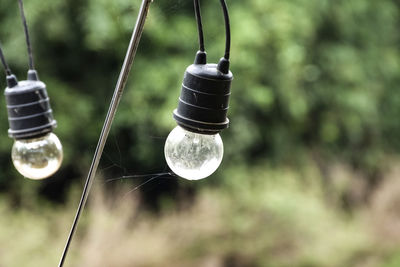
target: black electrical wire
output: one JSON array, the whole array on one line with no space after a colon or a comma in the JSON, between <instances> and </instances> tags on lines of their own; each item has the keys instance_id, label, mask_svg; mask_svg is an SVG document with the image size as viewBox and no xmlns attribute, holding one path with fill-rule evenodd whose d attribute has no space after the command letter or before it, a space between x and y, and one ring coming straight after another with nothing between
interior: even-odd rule
<instances>
[{"instance_id":1,"label":"black electrical wire","mask_svg":"<svg viewBox=\"0 0 400 267\"><path fill-rule=\"evenodd\" d=\"M224 16L225 25L226 33L226 44L224 58L228 60L229 60L230 56L231 38L230 20L227 5L225 0L220 0ZM194 0L194 6L197 24L199 37L199 47L200 51L204 52L205 51L204 38L203 28L199 0Z\"/></svg>"},{"instance_id":2,"label":"black electrical wire","mask_svg":"<svg viewBox=\"0 0 400 267\"><path fill-rule=\"evenodd\" d=\"M30 70L34 70L34 63L32 50L32 46L30 40L27 23L24 11L23 1L22 0L18 0L19 8L24 30L26 41L28 53L29 61L29 68Z\"/></svg>"},{"instance_id":3,"label":"black electrical wire","mask_svg":"<svg viewBox=\"0 0 400 267\"><path fill-rule=\"evenodd\" d=\"M230 54L231 41L231 37L230 22L228 9L225 0L220 0L220 1L223 11L225 23L226 35L226 42L225 53L224 58L228 60L229 60Z\"/></svg>"},{"instance_id":4,"label":"black electrical wire","mask_svg":"<svg viewBox=\"0 0 400 267\"><path fill-rule=\"evenodd\" d=\"M1 46L1 42L0 44L0 58L3 66L5 70L6 75L8 76L12 74L12 73L5 59L5 57Z\"/></svg>"},{"instance_id":5,"label":"black electrical wire","mask_svg":"<svg viewBox=\"0 0 400 267\"><path fill-rule=\"evenodd\" d=\"M194 0L194 6L196 17L197 24L199 37L199 49L202 53L203 52L205 51L204 38L202 20L200 7L199 0Z\"/></svg>"}]
</instances>

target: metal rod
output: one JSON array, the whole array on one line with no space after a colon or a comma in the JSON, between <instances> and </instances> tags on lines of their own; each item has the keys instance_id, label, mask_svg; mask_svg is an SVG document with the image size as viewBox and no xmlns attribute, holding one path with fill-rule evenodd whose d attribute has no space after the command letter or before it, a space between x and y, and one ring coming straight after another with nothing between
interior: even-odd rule
<instances>
[{"instance_id":1,"label":"metal rod","mask_svg":"<svg viewBox=\"0 0 400 267\"><path fill-rule=\"evenodd\" d=\"M138 17L132 35L123 64L108 111L104 123L92 161L84 187L79 205L62 255L58 266L62 267L64 263L73 237L77 227L78 222L85 205L92 185L94 180L101 156L109 134L112 124L114 118L126 84L142 33L147 15L150 5L153 0L143 0L140 9Z\"/></svg>"}]
</instances>

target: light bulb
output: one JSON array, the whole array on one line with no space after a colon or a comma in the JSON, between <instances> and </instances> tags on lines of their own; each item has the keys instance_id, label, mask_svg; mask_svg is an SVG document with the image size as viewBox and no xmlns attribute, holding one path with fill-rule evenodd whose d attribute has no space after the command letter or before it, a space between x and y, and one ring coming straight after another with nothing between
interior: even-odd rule
<instances>
[{"instance_id":1,"label":"light bulb","mask_svg":"<svg viewBox=\"0 0 400 267\"><path fill-rule=\"evenodd\" d=\"M164 151L166 160L168 165L174 173L183 178L190 180L199 180L207 177L214 173L221 163L223 156L223 143L219 134L209 135L196 133L186 130L179 126L177 126L170 133L166 141Z\"/></svg>"},{"instance_id":2,"label":"light bulb","mask_svg":"<svg viewBox=\"0 0 400 267\"><path fill-rule=\"evenodd\" d=\"M40 137L29 139L16 139L12 149L12 160L14 165L18 172L27 178L37 180L47 178L56 172L61 165L63 157L63 152L61 143L57 136L53 133L50 133Z\"/></svg>"}]
</instances>

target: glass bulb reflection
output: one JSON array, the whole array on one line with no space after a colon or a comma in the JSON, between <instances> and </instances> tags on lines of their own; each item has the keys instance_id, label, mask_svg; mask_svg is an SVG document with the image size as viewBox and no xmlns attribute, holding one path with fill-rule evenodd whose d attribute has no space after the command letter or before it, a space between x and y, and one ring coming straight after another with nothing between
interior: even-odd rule
<instances>
[{"instance_id":1,"label":"glass bulb reflection","mask_svg":"<svg viewBox=\"0 0 400 267\"><path fill-rule=\"evenodd\" d=\"M61 165L63 157L63 152L61 142L55 134L49 133L48 135L30 139L15 140L12 150L12 160L15 167L19 173L28 178L37 180L47 178L56 172Z\"/></svg>"},{"instance_id":2,"label":"glass bulb reflection","mask_svg":"<svg viewBox=\"0 0 400 267\"><path fill-rule=\"evenodd\" d=\"M221 163L223 156L223 143L219 134L211 135L207 135L195 133L186 130L179 126L177 126L170 133L166 141L164 151L166 160L168 165L174 173L183 178L190 180L199 180L207 177L214 173Z\"/></svg>"}]
</instances>

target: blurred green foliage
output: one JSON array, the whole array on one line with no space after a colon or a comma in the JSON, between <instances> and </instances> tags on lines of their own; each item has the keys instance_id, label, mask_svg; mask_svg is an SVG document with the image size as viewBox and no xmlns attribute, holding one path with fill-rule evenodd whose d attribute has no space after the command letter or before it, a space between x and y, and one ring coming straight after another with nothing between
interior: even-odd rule
<instances>
[{"instance_id":1,"label":"blurred green foliage","mask_svg":"<svg viewBox=\"0 0 400 267\"><path fill-rule=\"evenodd\" d=\"M327 161L333 158L340 158L374 176L383 162L382 153L397 153L400 149L400 127L398 121L400 114L400 75L399 2L393 0L371 1L355 0L351 1L305 0L288 1L252 0L245 1L229 0L232 23L232 71L235 75L230 110L231 128L223 132L225 147L225 167L269 161L274 164L302 164L303 157L311 150ZM41 78L47 85L58 126L56 131L64 145L65 159L62 169L52 181L47 181L40 187L57 195L75 178L81 179L86 173L114 87L141 1L121 0L114 1L100 0L30 0L25 3L27 16L34 45L36 64ZM154 1L127 88L114 124L102 164L106 174L146 173L166 169L163 154L163 141L175 124L170 114L177 104L181 81L185 68L192 63L197 47L197 36L191 1ZM24 78L27 64L23 33L15 1L0 0L0 38L10 65L20 79ZM207 49L210 61L216 62L222 55L224 39L223 19L217 1L202 1ZM0 114L0 165L0 186L6 189L18 188L22 180L12 167L9 154L12 142L7 136L7 119L3 101L3 110ZM0 85L6 87L3 78Z\"/></svg>"}]
</instances>

